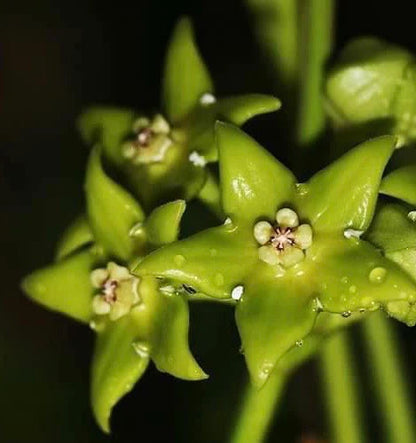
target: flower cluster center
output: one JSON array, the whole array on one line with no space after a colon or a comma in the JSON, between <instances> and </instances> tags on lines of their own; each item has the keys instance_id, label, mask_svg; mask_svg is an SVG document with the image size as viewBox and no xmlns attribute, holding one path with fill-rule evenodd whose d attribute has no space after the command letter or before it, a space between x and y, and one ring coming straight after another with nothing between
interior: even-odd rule
<instances>
[{"instance_id":1,"label":"flower cluster center","mask_svg":"<svg viewBox=\"0 0 416 443\"><path fill-rule=\"evenodd\" d=\"M91 272L91 281L92 285L97 291L92 301L92 306L94 314L101 316L108 315L109 319L114 321L130 312L131 308L140 302L140 298L137 290L139 281L138 278L131 274L127 268L120 266L113 262L109 262L106 268L98 268Z\"/></svg>"},{"instance_id":2,"label":"flower cluster center","mask_svg":"<svg viewBox=\"0 0 416 443\"><path fill-rule=\"evenodd\" d=\"M155 163L163 161L169 147L172 143L171 134L171 129L169 124L162 115L158 114L151 120L145 117L138 118L134 123L132 129L134 134L133 138L124 143L122 150L123 156L135 164L144 164Z\"/></svg>"},{"instance_id":3,"label":"flower cluster center","mask_svg":"<svg viewBox=\"0 0 416 443\"><path fill-rule=\"evenodd\" d=\"M278 224L273 225L267 221L259 221L254 227L254 236L257 242L261 245L258 250L259 259L271 265L280 265L286 268L290 267L302 261L305 256L304 251L310 247L312 243L312 227L308 224L299 224L299 218L295 211L289 208L283 208L276 212L276 223Z\"/></svg>"}]
</instances>

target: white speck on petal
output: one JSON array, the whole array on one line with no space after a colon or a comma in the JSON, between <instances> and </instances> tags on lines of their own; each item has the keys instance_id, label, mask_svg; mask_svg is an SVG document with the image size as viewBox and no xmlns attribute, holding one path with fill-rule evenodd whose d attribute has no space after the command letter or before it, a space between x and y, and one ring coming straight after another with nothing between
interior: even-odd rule
<instances>
[{"instance_id":1,"label":"white speck on petal","mask_svg":"<svg viewBox=\"0 0 416 443\"><path fill-rule=\"evenodd\" d=\"M364 232L365 231L352 229L351 228L349 229L344 230L344 237L348 239L353 238L360 238L360 237Z\"/></svg>"},{"instance_id":2,"label":"white speck on petal","mask_svg":"<svg viewBox=\"0 0 416 443\"><path fill-rule=\"evenodd\" d=\"M200 98L200 103L203 105L207 105L212 104L216 102L216 99L214 95L210 93L204 93Z\"/></svg>"},{"instance_id":3,"label":"white speck on petal","mask_svg":"<svg viewBox=\"0 0 416 443\"><path fill-rule=\"evenodd\" d=\"M416 222L416 211L410 211L407 216L408 216L408 217L412 222Z\"/></svg>"},{"instance_id":4,"label":"white speck on petal","mask_svg":"<svg viewBox=\"0 0 416 443\"><path fill-rule=\"evenodd\" d=\"M207 162L206 159L197 152L195 151L193 151L189 156L189 161L195 166L202 167L206 166Z\"/></svg>"},{"instance_id":5,"label":"white speck on petal","mask_svg":"<svg viewBox=\"0 0 416 443\"><path fill-rule=\"evenodd\" d=\"M239 286L234 287L231 293L232 300L233 299L238 301L239 300L240 300L244 292L244 287L241 285L237 285Z\"/></svg>"}]
</instances>

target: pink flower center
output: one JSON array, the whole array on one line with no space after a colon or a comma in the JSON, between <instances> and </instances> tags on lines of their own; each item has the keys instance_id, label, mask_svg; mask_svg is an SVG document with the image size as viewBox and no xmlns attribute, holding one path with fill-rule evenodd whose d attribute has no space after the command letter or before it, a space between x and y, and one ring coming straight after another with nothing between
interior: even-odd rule
<instances>
[{"instance_id":1,"label":"pink flower center","mask_svg":"<svg viewBox=\"0 0 416 443\"><path fill-rule=\"evenodd\" d=\"M295 238L292 229L288 227L286 228L276 227L278 228L274 228L275 234L271 238L271 243L273 247L280 251L284 250L287 246L292 246L295 242Z\"/></svg>"},{"instance_id":2,"label":"pink flower center","mask_svg":"<svg viewBox=\"0 0 416 443\"><path fill-rule=\"evenodd\" d=\"M116 290L118 286L118 282L115 280L107 279L104 283L102 287L102 294L104 299L107 303L111 304L115 303L117 299Z\"/></svg>"}]
</instances>

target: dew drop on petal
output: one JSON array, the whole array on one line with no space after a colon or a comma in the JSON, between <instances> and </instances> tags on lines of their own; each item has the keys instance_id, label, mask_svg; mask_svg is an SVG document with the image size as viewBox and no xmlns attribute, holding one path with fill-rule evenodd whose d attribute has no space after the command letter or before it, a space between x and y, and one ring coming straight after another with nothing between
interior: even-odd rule
<instances>
[{"instance_id":1,"label":"dew drop on petal","mask_svg":"<svg viewBox=\"0 0 416 443\"><path fill-rule=\"evenodd\" d=\"M374 267L369 274L369 278L370 282L376 284L380 284L384 281L386 277L387 271L385 268L381 267Z\"/></svg>"},{"instance_id":2,"label":"dew drop on petal","mask_svg":"<svg viewBox=\"0 0 416 443\"><path fill-rule=\"evenodd\" d=\"M341 313L342 317L347 318L349 318L351 315L351 311L345 311Z\"/></svg>"},{"instance_id":3,"label":"dew drop on petal","mask_svg":"<svg viewBox=\"0 0 416 443\"><path fill-rule=\"evenodd\" d=\"M295 343L297 347L302 347L304 343L302 339L301 340L297 340L296 343Z\"/></svg>"},{"instance_id":4,"label":"dew drop on petal","mask_svg":"<svg viewBox=\"0 0 416 443\"><path fill-rule=\"evenodd\" d=\"M210 93L204 93L200 98L199 100L201 105L207 105L212 104L216 102L216 99L214 95Z\"/></svg>"},{"instance_id":5,"label":"dew drop on petal","mask_svg":"<svg viewBox=\"0 0 416 443\"><path fill-rule=\"evenodd\" d=\"M408 216L408 217L412 222L416 222L416 211L410 211L407 216Z\"/></svg>"}]
</instances>

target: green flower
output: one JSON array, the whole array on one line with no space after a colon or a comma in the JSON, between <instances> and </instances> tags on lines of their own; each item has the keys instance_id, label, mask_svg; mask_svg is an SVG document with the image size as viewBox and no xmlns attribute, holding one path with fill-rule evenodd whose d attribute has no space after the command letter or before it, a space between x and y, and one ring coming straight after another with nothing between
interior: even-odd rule
<instances>
[{"instance_id":1,"label":"green flower","mask_svg":"<svg viewBox=\"0 0 416 443\"><path fill-rule=\"evenodd\" d=\"M178 287L169 293L165 289L166 283L153 277L138 278L129 271L140 258L150 251L175 240L178 234L180 221L185 208L185 201L179 200L162 205L151 212L147 217L133 197L110 178L102 167L100 148L93 148L87 169L86 186L87 217L80 217L66 232L59 245L55 263L26 277L22 286L31 299L50 309L62 313L90 326L97 334L92 370L91 401L96 420L104 431L109 431L109 420L112 408L122 396L129 392L152 360L159 370L187 380L197 380L206 378L206 374L200 368L190 352L188 341L189 317L186 291Z\"/></svg>"},{"instance_id":2,"label":"green flower","mask_svg":"<svg viewBox=\"0 0 416 443\"><path fill-rule=\"evenodd\" d=\"M157 203L179 197L187 200L199 194L200 198L213 206L216 196L213 177L206 166L217 159L217 152L214 138L214 123L218 118L241 125L256 115L277 110L280 106L279 100L270 96L255 94L217 98L214 93L212 80L196 46L190 21L185 17L176 25L167 53L162 84L162 111L150 116L133 110L110 107L93 107L82 114L79 120L79 127L82 135L87 144L101 143L104 156L146 208L151 208Z\"/></svg>"},{"instance_id":3,"label":"green flower","mask_svg":"<svg viewBox=\"0 0 416 443\"><path fill-rule=\"evenodd\" d=\"M364 312L384 308L388 313L392 302L400 302L407 307L395 314L396 318L407 321L406 310L416 298L416 287L412 279L393 262L385 257L370 243L359 238L368 229L374 213L380 182L384 168L394 149L395 139L387 136L374 139L360 145L326 168L313 176L307 183L297 184L293 174L249 137L232 125L219 124L217 133L220 159L221 199L224 211L229 217L223 225L209 229L184 240L166 246L148 255L133 271L139 276L152 275L187 284L212 297L237 300L236 319L246 360L253 381L258 387L264 383L277 363L288 351L307 338L322 312L338 314L339 320L360 317Z\"/></svg>"},{"instance_id":4,"label":"green flower","mask_svg":"<svg viewBox=\"0 0 416 443\"><path fill-rule=\"evenodd\" d=\"M344 49L328 73L325 88L328 114L337 130L346 132L350 131L352 136L368 138L369 134L380 135L388 132L398 136L398 147L414 142L416 138L416 68L415 57L403 48L374 38L359 38L349 43Z\"/></svg>"}]
</instances>

